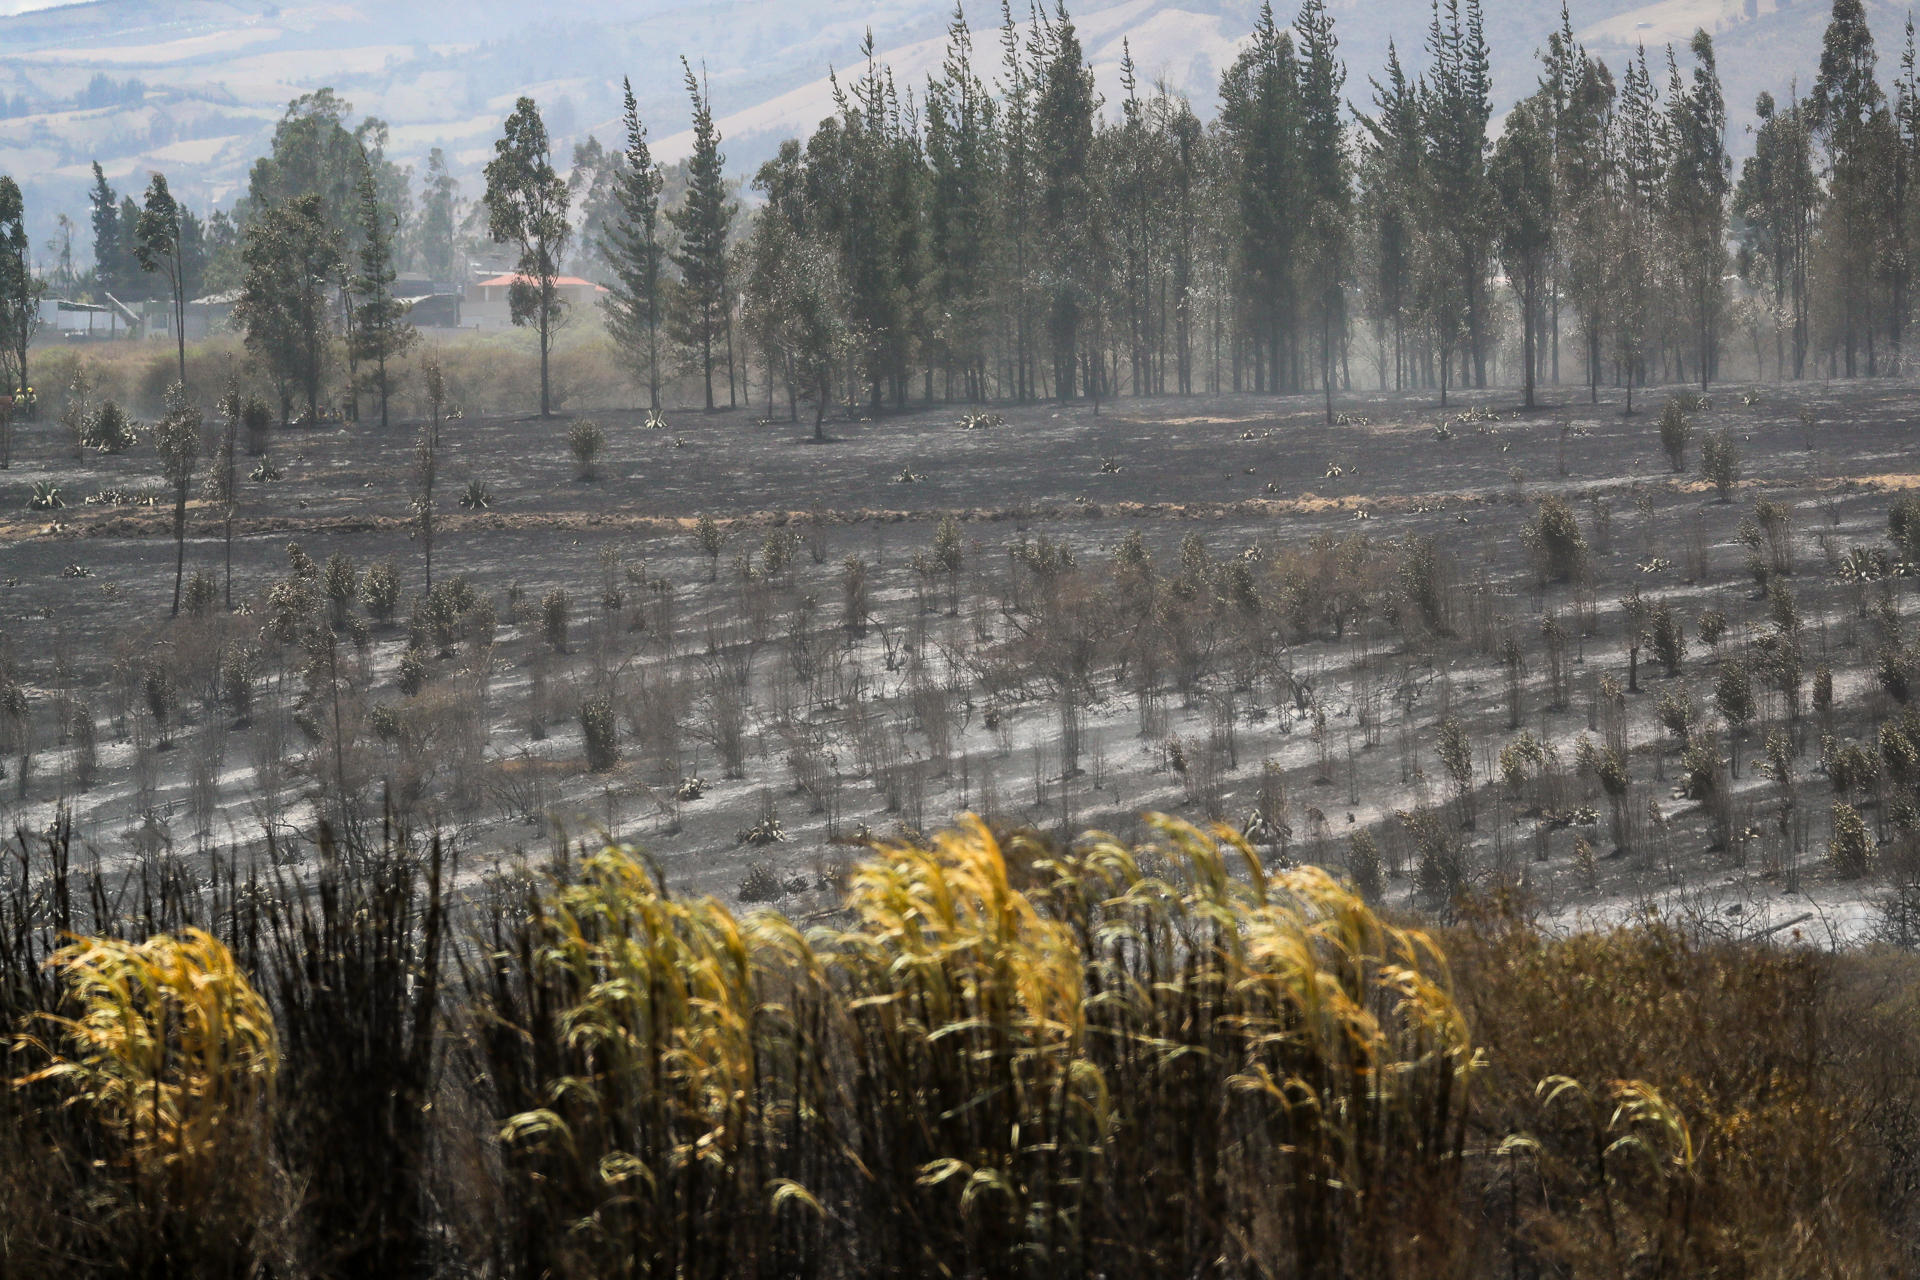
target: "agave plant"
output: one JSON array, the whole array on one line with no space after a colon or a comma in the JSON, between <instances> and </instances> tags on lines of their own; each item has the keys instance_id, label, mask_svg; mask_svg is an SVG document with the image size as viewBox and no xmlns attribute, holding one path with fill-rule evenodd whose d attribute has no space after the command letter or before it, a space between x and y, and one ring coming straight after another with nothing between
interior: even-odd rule
<instances>
[{"instance_id":1,"label":"agave plant","mask_svg":"<svg viewBox=\"0 0 1920 1280\"><path fill-rule=\"evenodd\" d=\"M60 509L66 505L57 482L48 480L33 481L31 495L28 502L28 509L32 511L46 511Z\"/></svg>"}]
</instances>

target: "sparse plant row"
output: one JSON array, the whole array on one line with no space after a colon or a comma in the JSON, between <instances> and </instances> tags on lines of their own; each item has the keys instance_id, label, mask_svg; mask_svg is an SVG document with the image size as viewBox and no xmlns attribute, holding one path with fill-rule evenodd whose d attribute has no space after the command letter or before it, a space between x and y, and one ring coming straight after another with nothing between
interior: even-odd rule
<instances>
[{"instance_id":1,"label":"sparse plant row","mask_svg":"<svg viewBox=\"0 0 1920 1280\"><path fill-rule=\"evenodd\" d=\"M1025 813L1060 824L1076 809L1113 807L1097 771L1083 780L1086 718L1135 712L1148 745L1175 737L1173 715L1206 718L1159 777L1202 815L1239 821L1249 806L1232 797L1245 766L1278 753L1313 784L1359 785L1354 753L1397 742L1401 788L1381 808L1413 815L1378 830L1384 892L1405 890L1443 912L1462 889L1536 875L1481 819L1495 770L1475 762L1435 828L1419 775L1450 717L1471 728L1460 759L1500 748L1487 723L1462 717L1456 677L1396 682L1377 669L1389 650L1338 673L1304 654L1392 640L1414 659L1460 647L1498 669L1509 732L1542 715L1538 743L1562 763L1561 799L1505 812L1501 822L1534 824L1539 853L1564 845L1565 812L1601 812L1634 880L1674 875L1698 850L1797 879L1818 857L1827 806L1808 793L1826 771L1809 753L1806 681L1848 660L1828 650L1829 625L1842 626L1853 661L1888 698L1904 698L1911 663L1894 595L1911 523L1902 504L1888 518L1894 552L1840 547L1820 532L1831 575L1795 576L1794 523L1783 504L1764 499L1742 523L1758 607L1747 618L1687 601L1700 587L1663 580L1658 556L1642 559L1616 606L1593 580L1622 539L1617 520L1650 539L1652 507L1616 517L1604 496L1575 509L1549 496L1532 519L1551 616L1536 626L1515 617L1525 586L1469 571L1449 536L1324 536L1301 548L1259 543L1219 558L1194 534L1164 568L1135 535L1107 554L1030 534L996 552L951 520L889 577L885 601L862 557L832 567L824 523L727 532L708 520L687 541L717 581L703 589L607 551L600 583L492 598L461 577L411 595L401 565L314 564L294 551L289 576L234 619L217 616L217 583L198 574L182 588L188 631L128 668L136 695L113 713L113 738L135 745L135 820L165 834L181 770L203 758L161 754L177 733L217 754L234 725L251 737L294 730L305 748L254 772L270 812L376 813L384 795L408 821L496 796L501 817L537 816L598 774L646 799L640 812L672 834L683 820L682 780L713 768L735 782L789 794L786 830L802 808L818 840L857 832L856 813L918 831L944 806L1005 810L1015 731L1032 741L1037 784ZM1581 747L1577 706L1595 733L1614 696L1576 679L1575 657L1608 640L1620 619L1615 674L1625 696L1641 691L1643 655L1726 723L1674 728L1644 703L1597 754ZM1795 796L1817 822L1776 831L1763 816L1774 802L1714 782L1713 754L1738 784L1743 743L1785 733ZM29 699L16 796L69 793L81 772L76 746L50 748L52 702ZM1288 853L1298 834L1327 859L1324 802L1262 811L1262 842ZM1884 842L1909 824L1899 796L1845 794ZM1667 755L1647 747L1664 731L1694 767L1653 830ZM1846 740L1877 741L1879 711L1861 727L1815 681L1815 711ZM529 739L547 780L529 793L513 771ZM231 789L192 789L192 821L203 826ZM1540 871L1571 884L1592 878L1564 864ZM1102 755L1115 740L1110 727L1091 737ZM1847 856L1832 869L1856 875L1862 860ZM1552 586L1556 554L1569 582ZM1826 592L1812 611L1796 596Z\"/></svg>"}]
</instances>

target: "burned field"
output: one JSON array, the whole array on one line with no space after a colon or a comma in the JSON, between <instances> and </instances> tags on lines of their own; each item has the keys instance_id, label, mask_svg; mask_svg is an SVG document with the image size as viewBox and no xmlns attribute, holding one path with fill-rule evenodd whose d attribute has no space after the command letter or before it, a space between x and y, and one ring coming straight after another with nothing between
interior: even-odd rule
<instances>
[{"instance_id":1,"label":"burned field","mask_svg":"<svg viewBox=\"0 0 1920 1280\"><path fill-rule=\"evenodd\" d=\"M1387 904L1442 912L1497 892L1564 921L1658 902L1737 936L1782 924L1847 938L1907 928L1920 722L1906 707L1915 668L1906 498L1916 482L1907 389L1717 387L1706 404L1655 391L1628 417L1616 399L1517 413L1507 399L1354 398L1331 426L1311 399L1230 398L1010 407L977 418L948 407L829 424L829 441L749 411L576 419L461 418L442 427L430 540L418 510L417 425L278 430L242 467L227 611L224 526L204 501L189 507L186 607L172 620L172 515L150 439L114 455L78 449L53 420L21 428L1 480L7 827L40 830L65 806L105 862L174 857L391 818L454 838L471 870L603 831L649 849L673 885L810 913L831 909L855 845L976 811L1003 825L1137 834L1143 810L1231 823L1278 862L1327 864Z\"/></svg>"}]
</instances>

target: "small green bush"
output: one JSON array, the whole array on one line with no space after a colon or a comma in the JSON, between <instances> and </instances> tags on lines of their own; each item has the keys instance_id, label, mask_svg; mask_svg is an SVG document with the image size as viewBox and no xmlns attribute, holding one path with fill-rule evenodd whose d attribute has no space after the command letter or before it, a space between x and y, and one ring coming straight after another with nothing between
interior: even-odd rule
<instances>
[{"instance_id":1,"label":"small green bush","mask_svg":"<svg viewBox=\"0 0 1920 1280\"><path fill-rule=\"evenodd\" d=\"M1585 566L1589 549L1573 513L1564 499L1556 495L1548 495L1542 499L1524 536L1538 559L1542 576L1548 581L1563 582L1576 577Z\"/></svg>"},{"instance_id":2,"label":"small green bush","mask_svg":"<svg viewBox=\"0 0 1920 1280\"><path fill-rule=\"evenodd\" d=\"M1833 833L1829 843L1829 859L1836 874L1846 879L1856 879L1866 874L1875 843L1863 819L1851 804L1842 803L1834 806L1832 823Z\"/></svg>"},{"instance_id":3,"label":"small green bush","mask_svg":"<svg viewBox=\"0 0 1920 1280\"><path fill-rule=\"evenodd\" d=\"M595 462L605 447L606 438L603 430L592 420L582 419L571 426L568 435L569 447L577 466L577 478L583 481L595 479Z\"/></svg>"},{"instance_id":4,"label":"small green bush","mask_svg":"<svg viewBox=\"0 0 1920 1280\"><path fill-rule=\"evenodd\" d=\"M1714 484L1718 502L1729 503L1733 489L1738 484L1741 474L1739 450L1729 431L1723 430L1705 438L1701 450L1702 473Z\"/></svg>"},{"instance_id":5,"label":"small green bush","mask_svg":"<svg viewBox=\"0 0 1920 1280\"><path fill-rule=\"evenodd\" d=\"M393 562L389 560L370 566L363 576L360 585L360 599L369 616L375 621L383 625L391 623L397 611L400 595L399 577Z\"/></svg>"},{"instance_id":6,"label":"small green bush","mask_svg":"<svg viewBox=\"0 0 1920 1280\"><path fill-rule=\"evenodd\" d=\"M1687 410L1679 399L1672 399L1662 410L1658 426L1661 444L1674 473L1685 470L1685 452L1691 439L1692 429Z\"/></svg>"},{"instance_id":7,"label":"small green bush","mask_svg":"<svg viewBox=\"0 0 1920 1280\"><path fill-rule=\"evenodd\" d=\"M137 432L132 421L121 407L113 401L108 401L87 418L83 426L81 443L86 447L110 454L117 454L132 448L137 442Z\"/></svg>"},{"instance_id":8,"label":"small green bush","mask_svg":"<svg viewBox=\"0 0 1920 1280\"><path fill-rule=\"evenodd\" d=\"M617 719L612 699L605 697L594 697L582 702L579 713L588 768L591 772L600 773L611 770L620 758L617 736Z\"/></svg>"},{"instance_id":9,"label":"small green bush","mask_svg":"<svg viewBox=\"0 0 1920 1280\"><path fill-rule=\"evenodd\" d=\"M542 621L543 633L546 643L557 652L566 652L571 602L570 597L564 590L556 588L548 593L542 600Z\"/></svg>"}]
</instances>

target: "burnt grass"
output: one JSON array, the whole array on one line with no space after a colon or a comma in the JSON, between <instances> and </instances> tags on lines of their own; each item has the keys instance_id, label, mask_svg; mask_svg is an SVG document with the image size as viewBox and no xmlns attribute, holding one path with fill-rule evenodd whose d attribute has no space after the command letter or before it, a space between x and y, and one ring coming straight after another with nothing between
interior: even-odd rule
<instances>
[{"instance_id":1,"label":"burnt grass","mask_svg":"<svg viewBox=\"0 0 1920 1280\"><path fill-rule=\"evenodd\" d=\"M1888 536L1888 508L1915 484L1911 387L1879 383L1713 388L1678 474L1659 445L1657 388L1623 416L1619 391L1544 388L1548 408L1519 412L1514 393L1342 396L1331 427L1314 399L1241 396L997 407L1002 423L964 430L960 405L830 421L828 442L755 409L669 412L660 431L633 413L594 414L608 441L587 480L566 447L569 418L466 417L443 431L434 580L465 578L492 613L426 645L422 685L402 690L409 604L424 582L409 489L416 423L275 431L276 482L243 481L233 558L237 613L168 621L173 550L166 505L84 505L89 493L160 490L150 440L121 455L77 454L52 421L21 427L0 486L0 631L28 712L11 723L0 822L37 831L65 804L104 861L185 854L345 817L438 829L486 862L601 833L647 847L675 887L827 911L854 842L937 827L968 808L1005 824L1137 834L1146 809L1253 827L1273 858L1349 869L1355 832L1372 834L1385 900L1447 913L1463 896L1497 892L1565 922L1656 902L1735 935L1785 922L1838 939L1883 929L1903 874L1908 777L1835 780L1823 766L1823 738L1873 754L1907 691L1880 671L1905 664L1914 594ZM393 625L370 625L319 697L308 650L261 634L293 542L312 559L394 564L404 599ZM1782 584L1793 599L1802 678L1793 700L1758 673L1782 626L1739 533L1763 500L1790 513ZM1524 531L1545 497L1569 504L1589 546L1584 580L1544 584ZM1668 603L1687 640L1675 675L1644 644L1631 684L1623 598ZM1881 847L1863 876L1826 858L1834 804L1851 799ZM1753 665L1757 714L1734 744L1714 705L1723 666ZM578 712L599 697L613 706L619 761L590 772ZM1723 429L1738 446L1742 478L1724 504L1700 473L1701 443ZM1423 617L1402 571L1413 539L1432 538L1439 617ZM1695 795L1659 706L1684 692L1697 710ZM222 572L219 526L198 500L189 518L188 571ZM253 652L248 714L223 699L222 654ZM1553 749L1510 787L1499 756L1523 732ZM1579 743L1624 745L1627 786L1612 792ZM1464 732L1472 767L1463 792L1439 756L1443 721ZM864 561L871 620L847 623L848 559ZM76 715L94 718L98 772L81 787ZM950 516L960 531L958 572L935 561L936 530ZM567 593L565 641L547 635L542 602ZM33 481L56 481L67 506L29 512ZM1789 777L1763 772L1769 731L1787 742ZM1115 550L1136 533L1152 570L1116 568ZM176 693L163 721L146 693L159 667ZM695 541L704 514L727 539L711 563ZM1853 547L1887 555L1866 580L1845 570ZM1542 626L1551 615L1567 635L1558 679ZM459 506L469 479L491 490L490 509ZM1719 610L1726 636L1704 644L1697 619ZM1820 669L1832 672L1833 704L1815 707Z\"/></svg>"}]
</instances>

